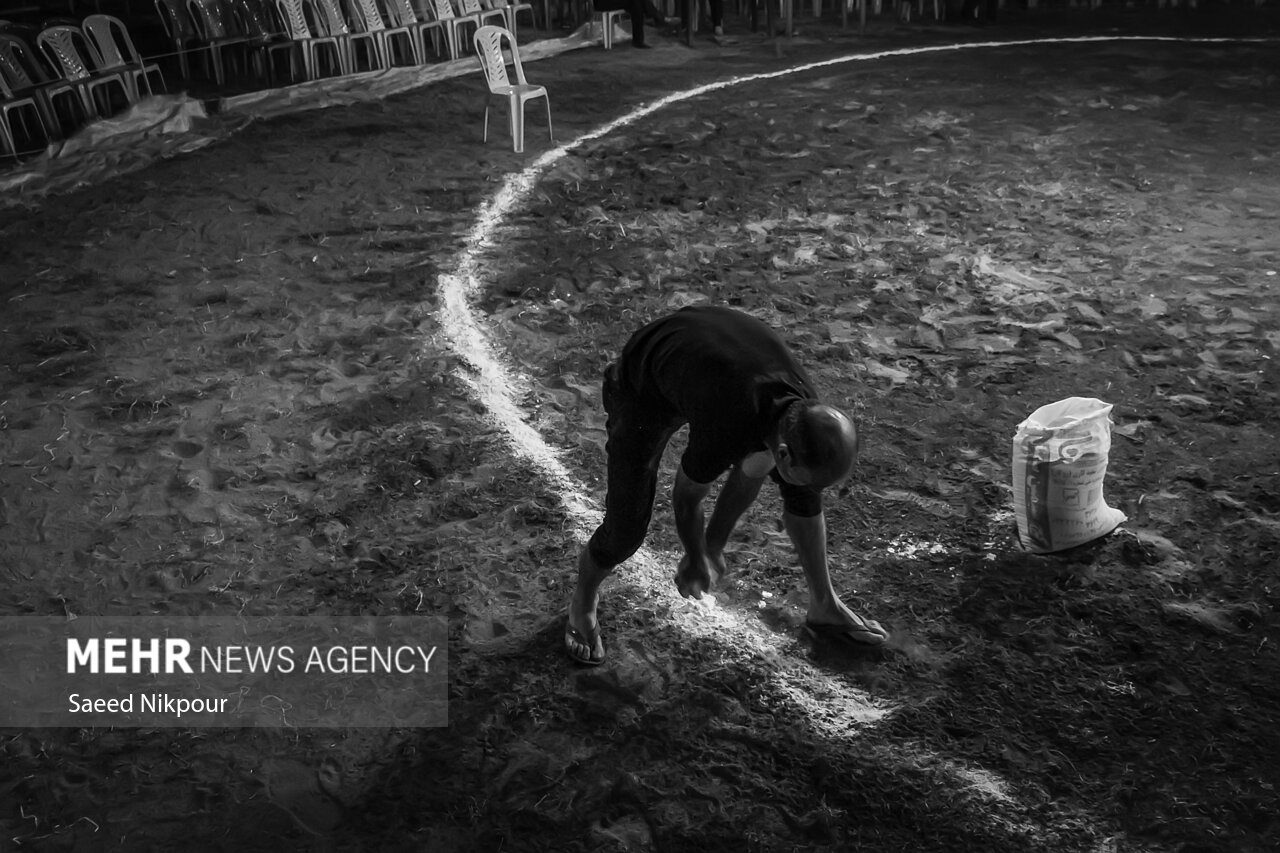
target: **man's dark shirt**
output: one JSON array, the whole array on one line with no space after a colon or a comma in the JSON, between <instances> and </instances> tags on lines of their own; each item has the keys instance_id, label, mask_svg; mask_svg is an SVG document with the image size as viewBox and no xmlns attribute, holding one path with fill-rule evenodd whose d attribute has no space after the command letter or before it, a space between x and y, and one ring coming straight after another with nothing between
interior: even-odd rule
<instances>
[{"instance_id":1,"label":"man's dark shirt","mask_svg":"<svg viewBox=\"0 0 1280 853\"><path fill-rule=\"evenodd\" d=\"M748 455L768 449L765 440L775 430L785 408L796 399L817 399L810 379L775 332L764 323L748 315L725 307L687 307L642 327L624 347L619 364L621 385L656 417L679 418L689 423L689 441L680 465L692 481L707 485ZM815 516L822 511L821 490L787 484L774 470L772 477L779 484L786 511L799 516Z\"/></svg>"}]
</instances>

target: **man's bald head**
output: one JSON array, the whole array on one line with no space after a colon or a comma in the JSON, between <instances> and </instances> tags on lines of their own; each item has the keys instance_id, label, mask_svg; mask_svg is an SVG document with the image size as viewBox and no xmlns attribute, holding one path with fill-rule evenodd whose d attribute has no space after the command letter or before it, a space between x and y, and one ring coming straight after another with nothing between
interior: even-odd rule
<instances>
[{"instance_id":1,"label":"man's bald head","mask_svg":"<svg viewBox=\"0 0 1280 853\"><path fill-rule=\"evenodd\" d=\"M809 486L824 488L847 478L851 471L859 450L859 434L852 419L835 407L814 401L801 400L795 403L786 411L778 437L789 451L791 468L805 468L810 474Z\"/></svg>"}]
</instances>

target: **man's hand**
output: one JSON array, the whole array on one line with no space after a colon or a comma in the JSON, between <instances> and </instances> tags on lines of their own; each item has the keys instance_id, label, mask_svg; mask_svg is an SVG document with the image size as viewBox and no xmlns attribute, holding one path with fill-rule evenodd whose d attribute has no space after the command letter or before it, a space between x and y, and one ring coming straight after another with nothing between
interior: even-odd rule
<instances>
[{"instance_id":1,"label":"man's hand","mask_svg":"<svg viewBox=\"0 0 1280 853\"><path fill-rule=\"evenodd\" d=\"M687 553L680 561L674 580L682 597L687 598L701 599L704 593L709 592L715 583L727 573L722 554L709 555L699 560L694 560Z\"/></svg>"}]
</instances>

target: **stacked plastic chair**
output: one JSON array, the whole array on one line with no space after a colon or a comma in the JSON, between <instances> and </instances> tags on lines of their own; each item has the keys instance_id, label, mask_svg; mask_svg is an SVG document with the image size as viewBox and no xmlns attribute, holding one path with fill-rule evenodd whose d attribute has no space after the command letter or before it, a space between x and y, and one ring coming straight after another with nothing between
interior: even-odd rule
<instances>
[{"instance_id":1,"label":"stacked plastic chair","mask_svg":"<svg viewBox=\"0 0 1280 853\"><path fill-rule=\"evenodd\" d=\"M235 62L243 60L245 67L254 67L261 77L266 77L261 51L266 42L266 35L250 35L239 32L234 18L227 7L218 0L186 0L187 13L193 23L197 43L207 49L215 80L220 85L225 84L227 59Z\"/></svg>"},{"instance_id":2,"label":"stacked plastic chair","mask_svg":"<svg viewBox=\"0 0 1280 853\"><path fill-rule=\"evenodd\" d=\"M337 0L306 0L310 5L317 20L321 22L325 34L337 40L343 51L344 65L344 73L351 73L357 70L372 70L383 67L380 63L381 56L378 46L377 38L373 33L363 32L353 32L347 22Z\"/></svg>"},{"instance_id":3,"label":"stacked plastic chair","mask_svg":"<svg viewBox=\"0 0 1280 853\"><path fill-rule=\"evenodd\" d=\"M474 17L480 26L492 25L506 28L507 16L504 10L497 8L488 8L481 4L480 0L456 0L458 13L462 17ZM490 20L493 24L487 24Z\"/></svg>"},{"instance_id":4,"label":"stacked plastic chair","mask_svg":"<svg viewBox=\"0 0 1280 853\"><path fill-rule=\"evenodd\" d=\"M336 74L345 74L347 69L345 47L337 38L323 33L313 33L308 23L303 0L276 0L277 11L284 24L286 33L296 47L302 58L306 80L315 80L320 76L321 60L328 59L327 69Z\"/></svg>"},{"instance_id":5,"label":"stacked plastic chair","mask_svg":"<svg viewBox=\"0 0 1280 853\"><path fill-rule=\"evenodd\" d=\"M443 22L419 16L410 0L387 0L386 5L388 16L395 26L404 27L409 30L414 40L418 64L426 64L426 37L430 35L434 52L438 56L442 56L441 43L441 32L444 26Z\"/></svg>"},{"instance_id":6,"label":"stacked plastic chair","mask_svg":"<svg viewBox=\"0 0 1280 853\"><path fill-rule=\"evenodd\" d=\"M155 0L156 9L163 28L170 43L172 51L177 56L179 72L183 79L191 79L190 54L195 53L205 57L212 74L212 61L202 49L194 25L181 0Z\"/></svg>"},{"instance_id":7,"label":"stacked plastic chair","mask_svg":"<svg viewBox=\"0 0 1280 853\"><path fill-rule=\"evenodd\" d=\"M413 35L408 27L395 25L389 27L383 19L376 0L348 0L353 19L357 22L363 32L370 34L374 37L374 43L380 55L380 66L386 68L392 67L397 54L396 47L401 48L398 53L402 65L419 64L419 54Z\"/></svg>"},{"instance_id":8,"label":"stacked plastic chair","mask_svg":"<svg viewBox=\"0 0 1280 853\"><path fill-rule=\"evenodd\" d=\"M537 24L536 12L531 2L511 2L507 0L488 0L487 5L490 10L498 10L503 13L505 26L518 41L517 22L517 15L521 12L528 12L532 21L532 25L536 30Z\"/></svg>"},{"instance_id":9,"label":"stacked plastic chair","mask_svg":"<svg viewBox=\"0 0 1280 853\"><path fill-rule=\"evenodd\" d=\"M61 137L69 127L77 126L93 117L86 111L76 85L64 79L50 79L44 72L43 67L27 41L15 33L0 32L0 75L15 98L32 98L40 111L46 130Z\"/></svg>"},{"instance_id":10,"label":"stacked plastic chair","mask_svg":"<svg viewBox=\"0 0 1280 853\"><path fill-rule=\"evenodd\" d=\"M0 152L9 154L16 159L21 152L13 128L13 118L17 118L22 127L25 139L34 138L28 121L32 119L46 142L52 138L43 118L40 107L34 95L16 96L5 80L4 75L0 73Z\"/></svg>"},{"instance_id":11,"label":"stacked plastic chair","mask_svg":"<svg viewBox=\"0 0 1280 853\"><path fill-rule=\"evenodd\" d=\"M267 79L272 86L276 85L276 59L283 55L288 63L290 82L298 80L297 45L288 36L282 23L277 19L274 7L268 0L227 0L230 4L230 13L236 24L237 31L252 37L257 49L264 59Z\"/></svg>"},{"instance_id":12,"label":"stacked plastic chair","mask_svg":"<svg viewBox=\"0 0 1280 853\"><path fill-rule=\"evenodd\" d=\"M103 13L86 16L83 26L84 31L96 53L102 70L110 72L120 72L129 86L133 100L139 100L144 90L147 96L156 92L151 81L152 76L158 77L161 90L165 88L163 73L157 64L145 62L136 50L126 26L120 19Z\"/></svg>"},{"instance_id":13,"label":"stacked plastic chair","mask_svg":"<svg viewBox=\"0 0 1280 853\"><path fill-rule=\"evenodd\" d=\"M96 56L85 34L80 28L68 25L52 25L41 30L36 40L37 48L43 52L51 67L58 69L62 77L76 87L86 113L91 116L110 116L115 110L114 92L118 91L125 106L134 102L129 84L122 72L101 70L96 67Z\"/></svg>"},{"instance_id":14,"label":"stacked plastic chair","mask_svg":"<svg viewBox=\"0 0 1280 853\"><path fill-rule=\"evenodd\" d=\"M478 15L471 14L465 15L459 15L452 5L449 0L431 0L433 12L437 21L441 22L444 26L450 59L459 58L463 43L461 37L461 33L464 27L473 27L478 30L481 25Z\"/></svg>"}]
</instances>

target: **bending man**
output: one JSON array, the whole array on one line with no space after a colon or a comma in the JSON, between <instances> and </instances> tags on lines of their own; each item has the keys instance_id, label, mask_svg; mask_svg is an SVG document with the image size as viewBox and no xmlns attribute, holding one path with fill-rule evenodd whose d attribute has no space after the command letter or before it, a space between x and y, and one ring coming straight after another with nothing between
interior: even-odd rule
<instances>
[{"instance_id":1,"label":"bending man","mask_svg":"<svg viewBox=\"0 0 1280 853\"><path fill-rule=\"evenodd\" d=\"M566 652L577 662L594 665L604 661L604 648L597 617L600 585L613 569L640 549L650 523L661 455L674 432L688 423L688 443L677 472L672 497L677 532L685 551L674 578L683 597L700 598L725 571L723 548L742 514L753 504L767 475L779 485L784 507L783 523L796 549L809 589L806 627L811 634L857 646L879 646L888 636L883 627L852 612L835 594L828 571L822 489L849 477L859 448L856 426L846 414L819 401L808 377L776 333L759 320L725 307L692 307L647 324L628 340L618 361L605 369L603 391L607 420L608 479L605 516L579 557L577 585L569 609L565 638ZM726 471L730 472L707 523L702 504L714 482Z\"/></svg>"}]
</instances>

